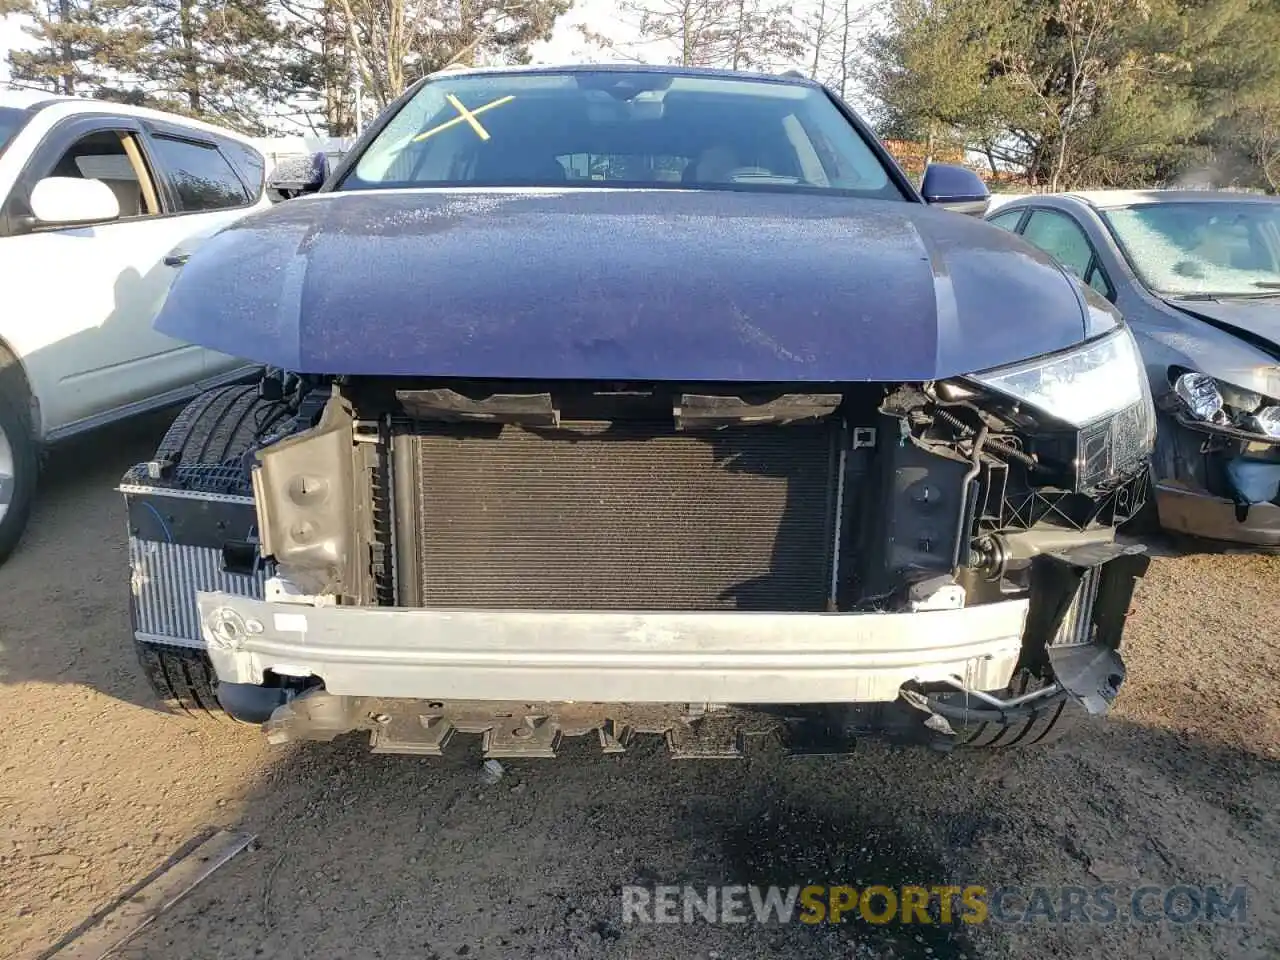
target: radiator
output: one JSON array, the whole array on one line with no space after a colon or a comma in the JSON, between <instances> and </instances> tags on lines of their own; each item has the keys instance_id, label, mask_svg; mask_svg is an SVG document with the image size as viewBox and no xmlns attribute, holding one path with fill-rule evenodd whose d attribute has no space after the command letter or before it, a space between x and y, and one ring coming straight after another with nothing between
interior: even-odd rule
<instances>
[{"instance_id":1,"label":"radiator","mask_svg":"<svg viewBox=\"0 0 1280 960\"><path fill-rule=\"evenodd\" d=\"M129 543L134 629L140 639L189 646L203 646L196 595L198 591L220 591L263 599L265 572L249 575L225 572L222 567L222 554L219 549L153 541L130 536Z\"/></svg>"},{"instance_id":2,"label":"radiator","mask_svg":"<svg viewBox=\"0 0 1280 960\"><path fill-rule=\"evenodd\" d=\"M412 605L581 609L818 611L826 608L831 590L837 484L837 430L832 424L746 427L687 434L674 433L669 422L661 427L627 423L570 425L573 429L535 432L518 427L404 427L393 448L399 602Z\"/></svg>"}]
</instances>

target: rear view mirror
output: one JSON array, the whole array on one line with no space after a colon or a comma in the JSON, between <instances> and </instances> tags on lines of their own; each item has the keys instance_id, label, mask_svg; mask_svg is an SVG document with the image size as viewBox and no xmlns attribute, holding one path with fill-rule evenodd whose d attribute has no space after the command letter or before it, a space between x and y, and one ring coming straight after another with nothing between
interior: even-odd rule
<instances>
[{"instance_id":1,"label":"rear view mirror","mask_svg":"<svg viewBox=\"0 0 1280 960\"><path fill-rule=\"evenodd\" d=\"M74 177L48 177L37 182L30 192L29 204L34 221L33 226L64 226L84 225L115 220L120 216L120 206L115 192L106 184L99 180Z\"/></svg>"},{"instance_id":2,"label":"rear view mirror","mask_svg":"<svg viewBox=\"0 0 1280 960\"><path fill-rule=\"evenodd\" d=\"M308 155L286 157L278 161L267 180L267 188L285 198L289 198L316 192L322 187L329 174L329 165L327 156L322 151Z\"/></svg>"},{"instance_id":3,"label":"rear view mirror","mask_svg":"<svg viewBox=\"0 0 1280 960\"><path fill-rule=\"evenodd\" d=\"M990 193L982 179L973 171L961 166L942 164L931 164L926 170L921 189L921 193L926 203L956 212L977 216L984 216L990 203Z\"/></svg>"}]
</instances>

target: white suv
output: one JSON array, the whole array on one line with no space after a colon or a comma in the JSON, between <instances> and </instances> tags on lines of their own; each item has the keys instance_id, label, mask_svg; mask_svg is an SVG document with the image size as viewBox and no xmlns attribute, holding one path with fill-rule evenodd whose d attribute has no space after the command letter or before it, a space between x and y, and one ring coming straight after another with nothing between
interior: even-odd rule
<instances>
[{"instance_id":1,"label":"white suv","mask_svg":"<svg viewBox=\"0 0 1280 960\"><path fill-rule=\"evenodd\" d=\"M153 329L153 321L177 271L202 240L253 209L271 204L264 190L264 159L251 142L231 132L186 118L112 103L0 90L0 562L10 553L21 535L35 492L41 447L126 416L177 403L218 382L234 380L252 371L242 361L163 336Z\"/></svg>"}]
</instances>

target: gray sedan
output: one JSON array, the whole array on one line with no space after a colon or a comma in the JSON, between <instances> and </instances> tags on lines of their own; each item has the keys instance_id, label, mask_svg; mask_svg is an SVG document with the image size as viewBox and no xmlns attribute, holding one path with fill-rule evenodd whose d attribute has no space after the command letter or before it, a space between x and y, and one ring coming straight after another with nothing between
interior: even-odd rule
<instances>
[{"instance_id":1,"label":"gray sedan","mask_svg":"<svg viewBox=\"0 0 1280 960\"><path fill-rule=\"evenodd\" d=\"M1160 523L1167 529L1214 539L1280 547L1280 199L1228 192L1151 191L1133 192L1108 191L1022 197L992 210L987 219L1048 252L1096 294L1114 303L1132 327L1142 352L1160 417L1153 472Z\"/></svg>"}]
</instances>

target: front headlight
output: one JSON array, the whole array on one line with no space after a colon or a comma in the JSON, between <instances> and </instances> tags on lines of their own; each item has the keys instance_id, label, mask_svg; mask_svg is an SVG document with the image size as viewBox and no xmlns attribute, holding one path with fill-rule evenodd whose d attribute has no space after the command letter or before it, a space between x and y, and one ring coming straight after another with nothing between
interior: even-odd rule
<instances>
[{"instance_id":1,"label":"front headlight","mask_svg":"<svg viewBox=\"0 0 1280 960\"><path fill-rule=\"evenodd\" d=\"M1148 462L1155 440L1155 416L1146 374L1132 333L1123 328L1080 347L974 375L970 379L999 394L1022 403L1040 427L1033 431L1033 446L1040 464L1059 470L1057 482L1079 492L1091 493L1137 474ZM1065 429L1053 427L1054 420L1067 425Z\"/></svg>"},{"instance_id":2,"label":"front headlight","mask_svg":"<svg viewBox=\"0 0 1280 960\"><path fill-rule=\"evenodd\" d=\"M1120 330L1072 350L973 375L970 379L1077 427L1083 427L1147 400L1146 375L1134 339L1127 329Z\"/></svg>"},{"instance_id":3,"label":"front headlight","mask_svg":"<svg viewBox=\"0 0 1280 960\"><path fill-rule=\"evenodd\" d=\"M1224 413L1225 401L1215 379L1204 374L1195 372L1187 372L1178 377L1173 386L1174 393L1185 405L1189 412L1199 419L1208 422L1219 422L1227 419Z\"/></svg>"},{"instance_id":4,"label":"front headlight","mask_svg":"<svg viewBox=\"0 0 1280 960\"><path fill-rule=\"evenodd\" d=\"M1258 432L1270 437L1280 439L1280 406L1268 406L1257 411L1251 416L1250 426Z\"/></svg>"},{"instance_id":5,"label":"front headlight","mask_svg":"<svg viewBox=\"0 0 1280 960\"><path fill-rule=\"evenodd\" d=\"M1171 376L1173 393L1181 403L1183 409L1195 419L1212 424L1234 427L1280 440L1280 406L1268 402L1267 398L1257 392L1220 381L1206 374L1192 371Z\"/></svg>"}]
</instances>

